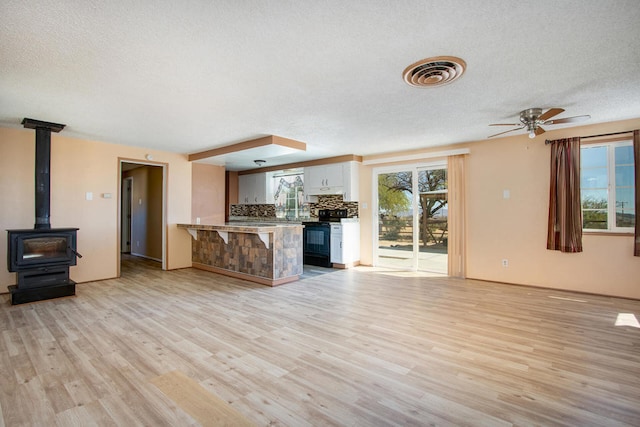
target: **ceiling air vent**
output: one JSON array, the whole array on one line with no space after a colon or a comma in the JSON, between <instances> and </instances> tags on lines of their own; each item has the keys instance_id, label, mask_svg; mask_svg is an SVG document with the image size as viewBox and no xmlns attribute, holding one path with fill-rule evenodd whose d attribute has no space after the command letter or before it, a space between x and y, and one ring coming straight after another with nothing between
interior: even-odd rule
<instances>
[{"instance_id":1,"label":"ceiling air vent","mask_svg":"<svg viewBox=\"0 0 640 427\"><path fill-rule=\"evenodd\" d=\"M466 62L459 58L448 56L442 56L425 59L417 62L404 69L403 76L406 83L412 86L419 87L428 87L444 85L452 82L460 77L466 69Z\"/></svg>"}]
</instances>

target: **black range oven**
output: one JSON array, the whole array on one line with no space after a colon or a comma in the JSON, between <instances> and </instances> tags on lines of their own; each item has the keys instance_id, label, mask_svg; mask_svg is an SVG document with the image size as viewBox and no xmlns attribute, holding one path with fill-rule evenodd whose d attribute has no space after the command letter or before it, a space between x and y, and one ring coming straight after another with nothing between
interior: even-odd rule
<instances>
[{"instance_id":1,"label":"black range oven","mask_svg":"<svg viewBox=\"0 0 640 427\"><path fill-rule=\"evenodd\" d=\"M331 222L340 222L341 218L347 218L347 209L320 209L318 212L318 221L303 222L304 227L303 240L304 264L308 264L325 267L331 267L330 256L330 252L331 244L330 240L331 230Z\"/></svg>"}]
</instances>

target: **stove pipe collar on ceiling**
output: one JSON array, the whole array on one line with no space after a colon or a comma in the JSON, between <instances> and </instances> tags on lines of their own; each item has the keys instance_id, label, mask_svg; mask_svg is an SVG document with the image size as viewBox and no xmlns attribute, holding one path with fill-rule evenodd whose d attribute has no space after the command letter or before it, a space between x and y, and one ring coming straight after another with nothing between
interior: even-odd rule
<instances>
[{"instance_id":1,"label":"stove pipe collar on ceiling","mask_svg":"<svg viewBox=\"0 0 640 427\"><path fill-rule=\"evenodd\" d=\"M36 120L28 118L24 118L22 123L25 128L36 130L35 165L35 213L36 221L34 227L36 229L50 229L50 170L51 148L51 132L59 132L67 125Z\"/></svg>"}]
</instances>

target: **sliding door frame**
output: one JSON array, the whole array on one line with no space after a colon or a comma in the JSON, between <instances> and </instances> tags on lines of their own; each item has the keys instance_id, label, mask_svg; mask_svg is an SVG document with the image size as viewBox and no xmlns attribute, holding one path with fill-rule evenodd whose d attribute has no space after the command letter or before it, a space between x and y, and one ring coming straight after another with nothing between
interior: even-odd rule
<instances>
[{"instance_id":1,"label":"sliding door frame","mask_svg":"<svg viewBox=\"0 0 640 427\"><path fill-rule=\"evenodd\" d=\"M412 172L412 219L413 223L412 231L413 255L412 268L398 268L398 270L418 271L419 263L419 247L420 243L419 234L420 228L418 219L419 211L419 197L418 174L420 170L443 169L448 170L448 162L446 158L437 161L414 163L401 164L390 166L382 166L372 168L372 229L371 229L373 240L373 265L377 267L380 266L379 261L379 214L378 191L378 175L381 174L401 172Z\"/></svg>"}]
</instances>

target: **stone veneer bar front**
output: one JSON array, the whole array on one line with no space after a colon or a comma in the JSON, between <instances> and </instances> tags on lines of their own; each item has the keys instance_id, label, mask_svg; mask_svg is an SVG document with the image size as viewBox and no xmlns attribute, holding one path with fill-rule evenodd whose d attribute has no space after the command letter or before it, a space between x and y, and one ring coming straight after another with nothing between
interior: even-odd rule
<instances>
[{"instance_id":1,"label":"stone veneer bar front","mask_svg":"<svg viewBox=\"0 0 640 427\"><path fill-rule=\"evenodd\" d=\"M228 223L223 225L179 224L178 227L186 229L192 235L192 266L196 268L243 279L270 286L275 286L297 280L303 271L303 226L299 224Z\"/></svg>"}]
</instances>

